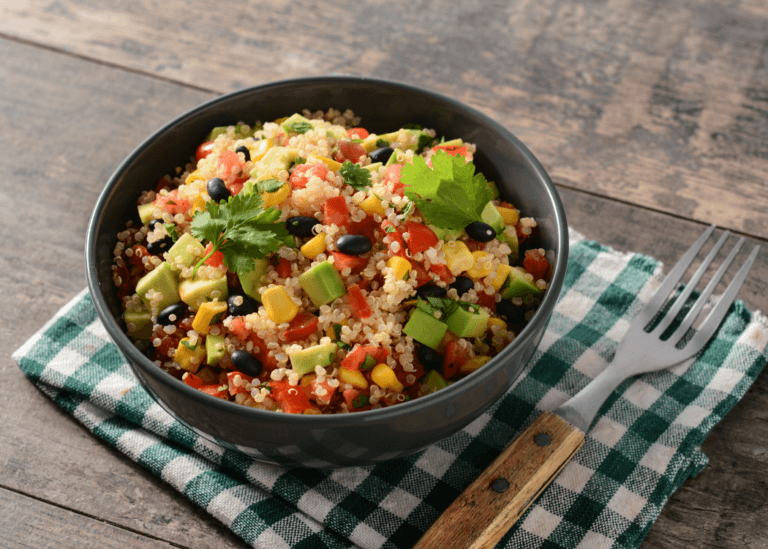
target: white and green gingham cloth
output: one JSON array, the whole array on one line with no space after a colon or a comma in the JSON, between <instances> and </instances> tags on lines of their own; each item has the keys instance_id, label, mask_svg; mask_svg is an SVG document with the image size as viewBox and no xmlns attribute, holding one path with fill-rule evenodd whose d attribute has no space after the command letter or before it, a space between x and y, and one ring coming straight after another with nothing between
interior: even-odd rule
<instances>
[{"instance_id":1,"label":"white and green gingham cloth","mask_svg":"<svg viewBox=\"0 0 768 549\"><path fill-rule=\"evenodd\" d=\"M607 365L634 315L659 284L660 264L649 257L616 252L572 232L569 264L563 292L542 341L523 375L500 401L460 432L416 455L371 466L329 470L290 469L258 462L236 452L216 447L174 420L142 389L98 319L87 291L78 295L12 356L31 381L96 435L148 469L229 527L250 546L266 549L293 548L409 548L452 501L542 411L553 410L583 387ZM668 499L684 481L700 472L708 461L699 448L710 430L742 397L767 362L768 324L763 316L736 302L714 339L697 359L625 382L605 403L581 450L499 544L501 548L582 549L637 548Z\"/></svg>"}]
</instances>

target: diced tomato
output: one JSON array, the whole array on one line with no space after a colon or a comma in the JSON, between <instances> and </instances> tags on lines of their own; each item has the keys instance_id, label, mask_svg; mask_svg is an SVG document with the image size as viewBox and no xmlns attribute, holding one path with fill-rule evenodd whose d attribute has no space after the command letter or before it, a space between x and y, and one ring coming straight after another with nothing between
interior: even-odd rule
<instances>
[{"instance_id":1,"label":"diced tomato","mask_svg":"<svg viewBox=\"0 0 768 549\"><path fill-rule=\"evenodd\" d=\"M342 394L349 410L354 411L366 410L371 408L368 398L368 395L360 390L356 389L346 389Z\"/></svg>"},{"instance_id":2,"label":"diced tomato","mask_svg":"<svg viewBox=\"0 0 768 549\"><path fill-rule=\"evenodd\" d=\"M159 179L154 192L158 193L164 188L170 189L173 184L170 177L166 175Z\"/></svg>"},{"instance_id":3,"label":"diced tomato","mask_svg":"<svg viewBox=\"0 0 768 549\"><path fill-rule=\"evenodd\" d=\"M245 183L251 178L246 174L241 177L236 178L231 182L226 184L227 188L233 196L240 193Z\"/></svg>"},{"instance_id":4,"label":"diced tomato","mask_svg":"<svg viewBox=\"0 0 768 549\"><path fill-rule=\"evenodd\" d=\"M188 199L179 197L178 189L175 189L167 195L159 195L156 197L154 202L155 206L160 208L174 215L180 213L184 213L188 210L190 203Z\"/></svg>"},{"instance_id":5,"label":"diced tomato","mask_svg":"<svg viewBox=\"0 0 768 549\"><path fill-rule=\"evenodd\" d=\"M305 188L312 176L317 176L324 181L329 171L327 166L321 162L313 164L302 164L296 167L291 175L290 180L292 187L301 189Z\"/></svg>"},{"instance_id":6,"label":"diced tomato","mask_svg":"<svg viewBox=\"0 0 768 549\"><path fill-rule=\"evenodd\" d=\"M217 174L226 184L233 183L235 180L240 178L240 176L243 164L238 154L230 150L224 150L221 154L217 162Z\"/></svg>"},{"instance_id":7,"label":"diced tomato","mask_svg":"<svg viewBox=\"0 0 768 549\"><path fill-rule=\"evenodd\" d=\"M362 234L368 237L372 244L376 242L375 230L380 226L374 219L372 215L366 215L361 221L350 223L348 227L349 234Z\"/></svg>"},{"instance_id":8,"label":"diced tomato","mask_svg":"<svg viewBox=\"0 0 768 549\"><path fill-rule=\"evenodd\" d=\"M468 358L466 350L461 346L457 340L453 340L448 342L445 348L444 358L442 370L443 377L447 380L455 376L460 366L467 362Z\"/></svg>"},{"instance_id":9,"label":"diced tomato","mask_svg":"<svg viewBox=\"0 0 768 549\"><path fill-rule=\"evenodd\" d=\"M220 267L223 263L224 259L223 253L221 251L217 250L209 257L205 261L206 264L216 268ZM208 243L206 247L204 252L204 256L209 254L212 249L212 244Z\"/></svg>"},{"instance_id":10,"label":"diced tomato","mask_svg":"<svg viewBox=\"0 0 768 549\"><path fill-rule=\"evenodd\" d=\"M415 271L416 275L417 287L420 287L431 282L432 282L432 276L426 271L422 265L411 258L410 262L412 266L412 270Z\"/></svg>"},{"instance_id":11,"label":"diced tomato","mask_svg":"<svg viewBox=\"0 0 768 549\"><path fill-rule=\"evenodd\" d=\"M324 208L324 224L329 225L346 226L349 220L349 211L344 196L337 196L328 199L325 203Z\"/></svg>"},{"instance_id":12,"label":"diced tomato","mask_svg":"<svg viewBox=\"0 0 768 549\"><path fill-rule=\"evenodd\" d=\"M334 266L340 271L346 268L350 268L351 272L356 274L363 270L368 265L368 259L363 257L346 254L335 251L331 253L334 258Z\"/></svg>"},{"instance_id":13,"label":"diced tomato","mask_svg":"<svg viewBox=\"0 0 768 549\"><path fill-rule=\"evenodd\" d=\"M452 156L456 156L458 155L463 156L467 156L467 146L451 145L439 145L432 148L436 151L441 150Z\"/></svg>"},{"instance_id":14,"label":"diced tomato","mask_svg":"<svg viewBox=\"0 0 768 549\"><path fill-rule=\"evenodd\" d=\"M342 163L348 160L354 163L358 163L361 157L365 157L366 153L365 149L359 144L352 141L343 140L339 142L339 151L335 157L335 161Z\"/></svg>"},{"instance_id":15,"label":"diced tomato","mask_svg":"<svg viewBox=\"0 0 768 549\"><path fill-rule=\"evenodd\" d=\"M255 334L253 334L247 337L247 341L253 342L254 346L251 351L259 360L267 371L271 371L277 368L278 364L277 360L274 356L269 354L269 351L265 342ZM231 326L229 331L233 331Z\"/></svg>"},{"instance_id":16,"label":"diced tomato","mask_svg":"<svg viewBox=\"0 0 768 549\"><path fill-rule=\"evenodd\" d=\"M242 342L246 341L251 335L251 331L245 325L245 321L243 316L232 316L230 323L229 331L232 333Z\"/></svg>"},{"instance_id":17,"label":"diced tomato","mask_svg":"<svg viewBox=\"0 0 768 549\"><path fill-rule=\"evenodd\" d=\"M515 228L518 239L518 244L522 243L530 236L522 232L522 225L519 221Z\"/></svg>"},{"instance_id":18,"label":"diced tomato","mask_svg":"<svg viewBox=\"0 0 768 549\"><path fill-rule=\"evenodd\" d=\"M535 281L543 278L546 273L549 266L548 262L544 256L538 249L530 249L525 252L525 257L523 263L525 270L534 277Z\"/></svg>"},{"instance_id":19,"label":"diced tomato","mask_svg":"<svg viewBox=\"0 0 768 549\"><path fill-rule=\"evenodd\" d=\"M437 263L433 263L430 267L430 271L439 277L443 282L450 283L455 279L451 272L445 264Z\"/></svg>"},{"instance_id":20,"label":"diced tomato","mask_svg":"<svg viewBox=\"0 0 768 549\"><path fill-rule=\"evenodd\" d=\"M248 383L252 383L254 378L238 371L231 371L226 373L226 376L229 394L234 395L240 393L247 393L245 386ZM238 386L235 385L234 380L236 376L240 376L241 380L241 384Z\"/></svg>"},{"instance_id":21,"label":"diced tomato","mask_svg":"<svg viewBox=\"0 0 768 549\"><path fill-rule=\"evenodd\" d=\"M203 381L199 377L194 374L190 372L185 372L182 377L182 381L189 386L197 389L204 385Z\"/></svg>"},{"instance_id":22,"label":"diced tomato","mask_svg":"<svg viewBox=\"0 0 768 549\"><path fill-rule=\"evenodd\" d=\"M354 315L362 319L368 318L371 316L372 312L368 303L364 295L357 284L347 287L347 299Z\"/></svg>"},{"instance_id":23,"label":"diced tomato","mask_svg":"<svg viewBox=\"0 0 768 549\"><path fill-rule=\"evenodd\" d=\"M370 345L363 345L357 344L347 355L341 362L342 367L352 370L357 370L364 361L367 355L371 355L376 360L377 364L384 362L389 355L389 351L381 347Z\"/></svg>"},{"instance_id":24,"label":"diced tomato","mask_svg":"<svg viewBox=\"0 0 768 549\"><path fill-rule=\"evenodd\" d=\"M277 273L281 278L285 278L290 277L292 271L291 267L291 263L288 259L280 257L278 261L276 268Z\"/></svg>"},{"instance_id":25,"label":"diced tomato","mask_svg":"<svg viewBox=\"0 0 768 549\"><path fill-rule=\"evenodd\" d=\"M268 385L272 388L271 397L280 403L282 410L287 413L302 413L307 409L311 407L311 403L308 396L300 386L291 386L288 381L282 380L278 381L270 381Z\"/></svg>"},{"instance_id":26,"label":"diced tomato","mask_svg":"<svg viewBox=\"0 0 768 549\"><path fill-rule=\"evenodd\" d=\"M127 260L134 266L143 267L143 257L148 256L149 254L146 248L143 245L137 244L132 247L133 253Z\"/></svg>"},{"instance_id":27,"label":"diced tomato","mask_svg":"<svg viewBox=\"0 0 768 549\"><path fill-rule=\"evenodd\" d=\"M363 128L359 127L355 127L347 130L347 135L351 138L365 139L369 136L369 132Z\"/></svg>"},{"instance_id":28,"label":"diced tomato","mask_svg":"<svg viewBox=\"0 0 768 549\"><path fill-rule=\"evenodd\" d=\"M495 294L490 295L483 292L478 293L478 302L480 305L489 309L495 313L496 311L496 307Z\"/></svg>"},{"instance_id":29,"label":"diced tomato","mask_svg":"<svg viewBox=\"0 0 768 549\"><path fill-rule=\"evenodd\" d=\"M196 160L198 161L206 157L211 153L214 146L214 141L208 141L200 144L197 149L195 155Z\"/></svg>"},{"instance_id":30,"label":"diced tomato","mask_svg":"<svg viewBox=\"0 0 768 549\"><path fill-rule=\"evenodd\" d=\"M406 388L414 384L423 376L425 372L423 367L420 363L417 358L414 363L415 371L411 372L405 371L402 366L398 365L394 370L397 378ZM408 377L413 374L413 381L409 382Z\"/></svg>"},{"instance_id":31,"label":"diced tomato","mask_svg":"<svg viewBox=\"0 0 768 549\"><path fill-rule=\"evenodd\" d=\"M392 164L386 168L384 180L384 184L391 184L392 191L402 197L404 194L404 184L400 183L401 171L404 165L398 164Z\"/></svg>"},{"instance_id":32,"label":"diced tomato","mask_svg":"<svg viewBox=\"0 0 768 549\"><path fill-rule=\"evenodd\" d=\"M435 233L427 226L423 224L411 221L407 221L405 224L405 232L409 232L408 247L412 253L418 253L423 252L430 248L435 247L438 243L438 239Z\"/></svg>"},{"instance_id":33,"label":"diced tomato","mask_svg":"<svg viewBox=\"0 0 768 549\"><path fill-rule=\"evenodd\" d=\"M228 400L228 390L219 390L222 385L216 384L210 384L208 385L203 385L198 388L200 391L220 399L224 400Z\"/></svg>"},{"instance_id":34,"label":"diced tomato","mask_svg":"<svg viewBox=\"0 0 768 549\"><path fill-rule=\"evenodd\" d=\"M329 404L335 393L337 388L338 387L331 387L327 381L320 382L318 382L316 377L310 382L311 395L317 402L325 405Z\"/></svg>"},{"instance_id":35,"label":"diced tomato","mask_svg":"<svg viewBox=\"0 0 768 549\"><path fill-rule=\"evenodd\" d=\"M384 234L383 240L388 243L389 251L391 254L406 258L407 256L405 242L402 237L402 234L392 222L388 220L384 220L381 224L381 229Z\"/></svg>"},{"instance_id":36,"label":"diced tomato","mask_svg":"<svg viewBox=\"0 0 768 549\"><path fill-rule=\"evenodd\" d=\"M289 326L282 334L283 338L287 341L297 341L305 339L317 331L319 322L319 318L311 313L300 312L290 321Z\"/></svg>"}]
</instances>

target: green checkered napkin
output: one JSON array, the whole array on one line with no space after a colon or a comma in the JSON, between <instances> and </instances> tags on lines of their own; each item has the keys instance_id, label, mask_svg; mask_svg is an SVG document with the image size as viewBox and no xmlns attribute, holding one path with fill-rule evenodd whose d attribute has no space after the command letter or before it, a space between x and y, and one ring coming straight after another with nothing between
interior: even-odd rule
<instances>
[{"instance_id":1,"label":"green checkered napkin","mask_svg":"<svg viewBox=\"0 0 768 549\"><path fill-rule=\"evenodd\" d=\"M13 355L23 371L46 394L98 436L144 466L229 527L247 543L257 548L409 548L459 493L542 411L555 409L605 367L638 308L649 298L658 283L660 265L650 257L616 252L572 233L570 260L563 293L541 343L524 374L504 398L462 431L414 456L371 466L328 471L284 468L257 462L239 453L217 447L173 420L139 385L99 321L88 293L83 291ZM503 548L637 548L670 496L688 478L698 474L708 461L699 448L712 427L738 402L766 363L767 319L736 302L714 340L696 360L626 382L607 400L582 449L500 543Z\"/></svg>"}]
</instances>

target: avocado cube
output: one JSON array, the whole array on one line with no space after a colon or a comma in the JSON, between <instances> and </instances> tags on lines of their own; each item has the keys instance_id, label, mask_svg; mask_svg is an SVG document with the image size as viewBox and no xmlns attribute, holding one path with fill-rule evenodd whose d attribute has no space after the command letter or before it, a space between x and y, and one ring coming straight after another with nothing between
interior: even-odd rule
<instances>
[{"instance_id":1,"label":"avocado cube","mask_svg":"<svg viewBox=\"0 0 768 549\"><path fill-rule=\"evenodd\" d=\"M444 388L448 386L448 382L444 379L442 375L435 370L431 370L423 377L422 384L430 388L430 392L434 392Z\"/></svg>"},{"instance_id":2,"label":"avocado cube","mask_svg":"<svg viewBox=\"0 0 768 549\"><path fill-rule=\"evenodd\" d=\"M215 335L207 334L205 341L205 348L207 356L207 363L212 366L217 364L224 355L226 351L225 338L224 334Z\"/></svg>"},{"instance_id":3,"label":"avocado cube","mask_svg":"<svg viewBox=\"0 0 768 549\"><path fill-rule=\"evenodd\" d=\"M415 340L433 349L437 348L442 340L448 328L446 324L437 319L433 316L420 309L415 309L410 318L403 328L403 333L411 337Z\"/></svg>"},{"instance_id":4,"label":"avocado cube","mask_svg":"<svg viewBox=\"0 0 768 549\"><path fill-rule=\"evenodd\" d=\"M380 162L376 162L363 167L367 169L372 172L378 170L381 166L382 168L382 163Z\"/></svg>"},{"instance_id":5,"label":"avocado cube","mask_svg":"<svg viewBox=\"0 0 768 549\"><path fill-rule=\"evenodd\" d=\"M211 301L216 297L220 301L227 301L228 295L227 276L223 276L217 279L211 279L196 277L193 279L186 279L182 280L178 287L178 296L193 310L197 310L204 302Z\"/></svg>"},{"instance_id":6,"label":"avocado cube","mask_svg":"<svg viewBox=\"0 0 768 549\"><path fill-rule=\"evenodd\" d=\"M151 319L151 313L145 309L140 310L142 311L126 310L124 314L124 318L129 336L136 339L147 339L151 337L153 326Z\"/></svg>"},{"instance_id":7,"label":"avocado cube","mask_svg":"<svg viewBox=\"0 0 768 549\"><path fill-rule=\"evenodd\" d=\"M171 268L167 262L163 262L139 280L136 287L136 292L141 298L146 308L151 311L151 300L146 297L148 292L153 289L155 293L162 293L162 298L156 305L156 311L152 311L155 314L168 306L178 302L180 299L179 293L178 276Z\"/></svg>"},{"instance_id":8,"label":"avocado cube","mask_svg":"<svg viewBox=\"0 0 768 549\"><path fill-rule=\"evenodd\" d=\"M502 235L505 225L503 217L493 203L489 202L485 207L481 213L481 217L482 221L491 226L496 232L498 238L501 234Z\"/></svg>"},{"instance_id":9,"label":"avocado cube","mask_svg":"<svg viewBox=\"0 0 768 549\"><path fill-rule=\"evenodd\" d=\"M304 124L309 124L311 127L311 121L305 117L297 113L295 113L283 121L281 125L286 134L294 134L298 133L295 128L297 124L303 125Z\"/></svg>"},{"instance_id":10,"label":"avocado cube","mask_svg":"<svg viewBox=\"0 0 768 549\"><path fill-rule=\"evenodd\" d=\"M454 311L447 318L446 323L450 331L460 337L479 337L483 335L487 328L488 322L490 315L477 305L472 305L466 309L462 306L456 307Z\"/></svg>"},{"instance_id":11,"label":"avocado cube","mask_svg":"<svg viewBox=\"0 0 768 549\"><path fill-rule=\"evenodd\" d=\"M254 259L254 268L250 271L242 273L238 273L238 277L245 294L261 303L261 295L258 290L262 285L263 278L266 274L268 269L269 260L265 258L261 259Z\"/></svg>"},{"instance_id":12,"label":"avocado cube","mask_svg":"<svg viewBox=\"0 0 768 549\"><path fill-rule=\"evenodd\" d=\"M180 265L187 267L191 266L198 257L204 256L204 248L202 244L189 233L184 233L174 244L168 251L168 262L172 268L180 268Z\"/></svg>"},{"instance_id":13,"label":"avocado cube","mask_svg":"<svg viewBox=\"0 0 768 549\"><path fill-rule=\"evenodd\" d=\"M510 264L517 261L519 257L519 242L516 230L516 228L512 226L505 228L502 234L502 240L510 247L511 251L509 255Z\"/></svg>"},{"instance_id":14,"label":"avocado cube","mask_svg":"<svg viewBox=\"0 0 768 549\"><path fill-rule=\"evenodd\" d=\"M517 267L512 267L508 275L507 280L502 288L501 292L504 299L509 299L522 296L539 294L543 291L537 287L532 281L528 280L527 273L523 268Z\"/></svg>"},{"instance_id":15,"label":"avocado cube","mask_svg":"<svg viewBox=\"0 0 768 549\"><path fill-rule=\"evenodd\" d=\"M397 138L401 131L404 131L412 136L416 136L417 137L424 133L423 130L417 129L406 129L402 130L398 130L387 134L378 135L376 140L380 139L386 141L391 144L397 141ZM409 144L408 148L412 150L416 149L416 145L411 145Z\"/></svg>"},{"instance_id":16,"label":"avocado cube","mask_svg":"<svg viewBox=\"0 0 768 549\"><path fill-rule=\"evenodd\" d=\"M318 365L324 367L330 365L335 359L338 346L334 343L316 345L296 352L288 354L292 365L292 369L302 375L313 372Z\"/></svg>"},{"instance_id":17,"label":"avocado cube","mask_svg":"<svg viewBox=\"0 0 768 549\"><path fill-rule=\"evenodd\" d=\"M464 141L460 138L459 138L447 141L439 144L442 146L462 146Z\"/></svg>"},{"instance_id":18,"label":"avocado cube","mask_svg":"<svg viewBox=\"0 0 768 549\"><path fill-rule=\"evenodd\" d=\"M138 211L141 222L143 225L147 225L152 219L153 213L155 209L154 202L151 202L138 206Z\"/></svg>"},{"instance_id":19,"label":"avocado cube","mask_svg":"<svg viewBox=\"0 0 768 549\"><path fill-rule=\"evenodd\" d=\"M403 149L395 148L386 163L385 166L389 166L394 164L398 164L397 159L398 154L401 154L405 151L401 150Z\"/></svg>"},{"instance_id":20,"label":"avocado cube","mask_svg":"<svg viewBox=\"0 0 768 549\"><path fill-rule=\"evenodd\" d=\"M306 293L316 307L327 304L342 296L346 293L346 289L338 273L332 264L327 261L324 261L299 276L299 282Z\"/></svg>"},{"instance_id":21,"label":"avocado cube","mask_svg":"<svg viewBox=\"0 0 768 549\"><path fill-rule=\"evenodd\" d=\"M299 155L298 149L283 147L272 147L266 153L254 166L249 175L258 180L262 180L272 177L277 178L277 174L283 170L287 170Z\"/></svg>"}]
</instances>

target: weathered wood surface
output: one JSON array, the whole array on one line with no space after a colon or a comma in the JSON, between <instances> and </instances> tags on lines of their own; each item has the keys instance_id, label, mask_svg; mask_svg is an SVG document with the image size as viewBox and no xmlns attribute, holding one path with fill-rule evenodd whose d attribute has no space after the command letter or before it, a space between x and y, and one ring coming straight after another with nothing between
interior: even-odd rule
<instances>
[{"instance_id":1,"label":"weathered wood surface","mask_svg":"<svg viewBox=\"0 0 768 549\"><path fill-rule=\"evenodd\" d=\"M104 182L120 161L149 133L178 114L220 92L286 77L333 73L365 74L423 85L468 102L503 122L540 157L559 185L571 225L606 245L651 254L671 266L700 232L704 221L731 227L766 244L768 200L761 178L766 171L768 74L764 64L768 8L761 2L613 0L594 2L534 1L450 4L441 0L414 3L274 2L250 8L234 3L207 3L111 2L0 2L0 207L0 263L4 283L0 287L0 367L6 381L0 387L0 517L0 537L9 523L14 534L0 539L3 547L84 547L101 532L135 547L243 547L233 535L158 480L94 438L34 389L10 359L10 353L85 285L82 254L87 219ZM768 483L768 376L764 375L704 444L711 465L673 496L642 548L766 548ZM751 308L767 310L768 250L764 249L740 295Z\"/></svg>"},{"instance_id":2,"label":"weathered wood surface","mask_svg":"<svg viewBox=\"0 0 768 549\"><path fill-rule=\"evenodd\" d=\"M375 2L284 0L269 2L168 2L93 2L82 0L19 0L0 3L0 33L219 93L281 78L338 73L376 76L422 85L466 101L498 119L529 144L561 185L768 238L768 198L764 181L768 166L768 148L763 137L768 127L768 77L764 39L768 31L768 5L758 0L689 0L683 1L619 0L567 2L559 0L476 1L457 3L448 0Z\"/></svg>"}]
</instances>

